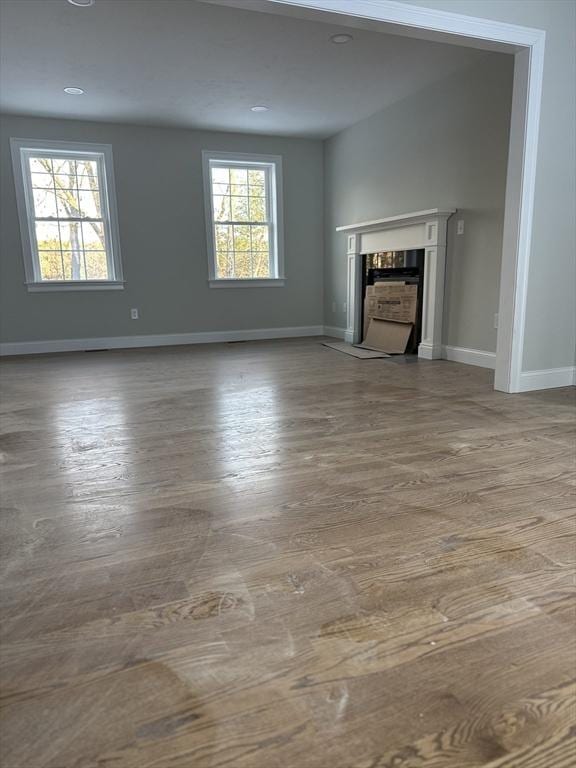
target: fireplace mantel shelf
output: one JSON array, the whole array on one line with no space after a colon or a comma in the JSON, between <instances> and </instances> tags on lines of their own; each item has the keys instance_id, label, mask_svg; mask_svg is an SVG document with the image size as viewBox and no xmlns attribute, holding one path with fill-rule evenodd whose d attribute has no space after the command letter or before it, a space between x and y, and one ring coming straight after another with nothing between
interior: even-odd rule
<instances>
[{"instance_id":1,"label":"fireplace mantel shelf","mask_svg":"<svg viewBox=\"0 0 576 768\"><path fill-rule=\"evenodd\" d=\"M431 209L398 215L389 217L336 227L337 232L359 233L392 228L399 226L408 226L414 224L425 222L431 219L447 219L456 212L456 209L442 209L435 208Z\"/></svg>"}]
</instances>

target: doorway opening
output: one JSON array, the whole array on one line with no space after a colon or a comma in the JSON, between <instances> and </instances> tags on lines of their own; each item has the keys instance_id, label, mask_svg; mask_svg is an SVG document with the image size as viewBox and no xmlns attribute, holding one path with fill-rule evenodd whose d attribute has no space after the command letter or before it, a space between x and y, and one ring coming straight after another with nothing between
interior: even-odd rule
<instances>
[{"instance_id":1,"label":"doorway opening","mask_svg":"<svg viewBox=\"0 0 576 768\"><path fill-rule=\"evenodd\" d=\"M531 242L545 41L545 31L521 26L387 0L270 0L266 8L271 12L333 22L365 29L378 29L393 34L512 54L514 58L514 78L507 173L495 371L495 389L506 392L517 392L531 388L529 383L523 384L521 375L525 331L528 273ZM252 7L250 0L234 0L234 6ZM229 0L218 0L222 4L231 4Z\"/></svg>"}]
</instances>

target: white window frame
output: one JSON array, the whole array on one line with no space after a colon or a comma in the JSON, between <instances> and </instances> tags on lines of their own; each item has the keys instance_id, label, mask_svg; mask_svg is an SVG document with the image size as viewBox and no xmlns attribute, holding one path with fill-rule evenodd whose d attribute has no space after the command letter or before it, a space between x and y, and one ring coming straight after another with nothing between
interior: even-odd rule
<instances>
[{"instance_id":1,"label":"white window frame","mask_svg":"<svg viewBox=\"0 0 576 768\"><path fill-rule=\"evenodd\" d=\"M235 287L281 287L285 284L284 262L283 182L282 175L282 156L270 155L224 152L204 150L202 154L204 186L204 197L207 241L209 286L214 288ZM219 165L227 167L233 166L270 169L267 175L268 185L267 196L270 218L270 258L273 277L267 278L218 278L216 271L215 225L214 219L211 174L211 169Z\"/></svg>"},{"instance_id":2,"label":"white window frame","mask_svg":"<svg viewBox=\"0 0 576 768\"><path fill-rule=\"evenodd\" d=\"M124 286L121 260L112 150L112 145L63 141L10 138L17 203L21 234L26 285L29 291L110 290L121 290ZM28 158L41 152L46 156L63 157L81 157L97 161L98 167L103 224L105 231L108 272L113 278L106 280L42 280L36 240L34 206Z\"/></svg>"}]
</instances>

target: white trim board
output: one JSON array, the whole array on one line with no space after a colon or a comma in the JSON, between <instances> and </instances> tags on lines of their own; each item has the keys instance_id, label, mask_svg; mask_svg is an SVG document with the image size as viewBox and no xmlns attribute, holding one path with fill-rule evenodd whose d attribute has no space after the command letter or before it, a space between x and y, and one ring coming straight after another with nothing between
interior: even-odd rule
<instances>
[{"instance_id":1,"label":"white trim board","mask_svg":"<svg viewBox=\"0 0 576 768\"><path fill-rule=\"evenodd\" d=\"M17 342L0 343L0 356L19 355L99 350L200 344L303 337L324 335L324 326L310 326L229 331L214 331L206 332L109 337Z\"/></svg>"},{"instance_id":2,"label":"white trim board","mask_svg":"<svg viewBox=\"0 0 576 768\"><path fill-rule=\"evenodd\" d=\"M494 369L496 364L496 354L488 351L453 346L447 345L443 345L442 350L442 359L485 368Z\"/></svg>"},{"instance_id":3,"label":"white trim board","mask_svg":"<svg viewBox=\"0 0 576 768\"><path fill-rule=\"evenodd\" d=\"M483 17L476 17L388 0L267 0L270 7L298 9L298 13L314 11L327 13L326 20L348 17L350 25L379 21L387 26L383 29L401 29L409 36L433 40L450 38L453 43L485 49L486 45L515 54L513 95L508 159L499 309L495 378L495 389L506 392L521 392L530 379L522 376L522 364L526 318L527 289L533 221L538 142L546 34L544 30L506 23Z\"/></svg>"},{"instance_id":4,"label":"white trim board","mask_svg":"<svg viewBox=\"0 0 576 768\"><path fill-rule=\"evenodd\" d=\"M552 369L522 372L520 380L520 391L524 392L541 390L553 388L560 388L572 386L576 386L576 367L564 367ZM496 357L495 353L473 349L444 345L442 349L442 357L447 360L491 369L495 368Z\"/></svg>"},{"instance_id":5,"label":"white trim board","mask_svg":"<svg viewBox=\"0 0 576 768\"><path fill-rule=\"evenodd\" d=\"M346 328L329 326L324 326L324 335L344 340L346 333Z\"/></svg>"},{"instance_id":6,"label":"white trim board","mask_svg":"<svg viewBox=\"0 0 576 768\"><path fill-rule=\"evenodd\" d=\"M520 380L520 391L524 392L554 388L559 388L572 386L576 386L576 367L564 367L560 368L522 372Z\"/></svg>"},{"instance_id":7,"label":"white trim board","mask_svg":"<svg viewBox=\"0 0 576 768\"><path fill-rule=\"evenodd\" d=\"M364 233L374 230L379 230L396 229L401 226L409 226L416 223L427 223L430 219L443 218L449 219L455 213L457 209L442 209L435 208L391 216L379 219L372 220L346 225L336 227L337 232L352 232ZM425 239L424 244L428 244Z\"/></svg>"}]
</instances>

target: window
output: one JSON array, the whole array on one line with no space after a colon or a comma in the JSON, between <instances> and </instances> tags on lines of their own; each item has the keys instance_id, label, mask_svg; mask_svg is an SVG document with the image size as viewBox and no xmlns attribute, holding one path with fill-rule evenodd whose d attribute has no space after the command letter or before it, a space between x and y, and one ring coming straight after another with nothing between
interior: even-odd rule
<instances>
[{"instance_id":1,"label":"window","mask_svg":"<svg viewBox=\"0 0 576 768\"><path fill-rule=\"evenodd\" d=\"M203 152L210 285L214 287L233 286L283 285L281 179L281 157L269 156Z\"/></svg>"},{"instance_id":2,"label":"window","mask_svg":"<svg viewBox=\"0 0 576 768\"><path fill-rule=\"evenodd\" d=\"M26 281L30 290L109 288L123 288L120 260L115 204L111 147L107 145L80 144L61 142L43 142L11 139L24 257Z\"/></svg>"}]
</instances>

